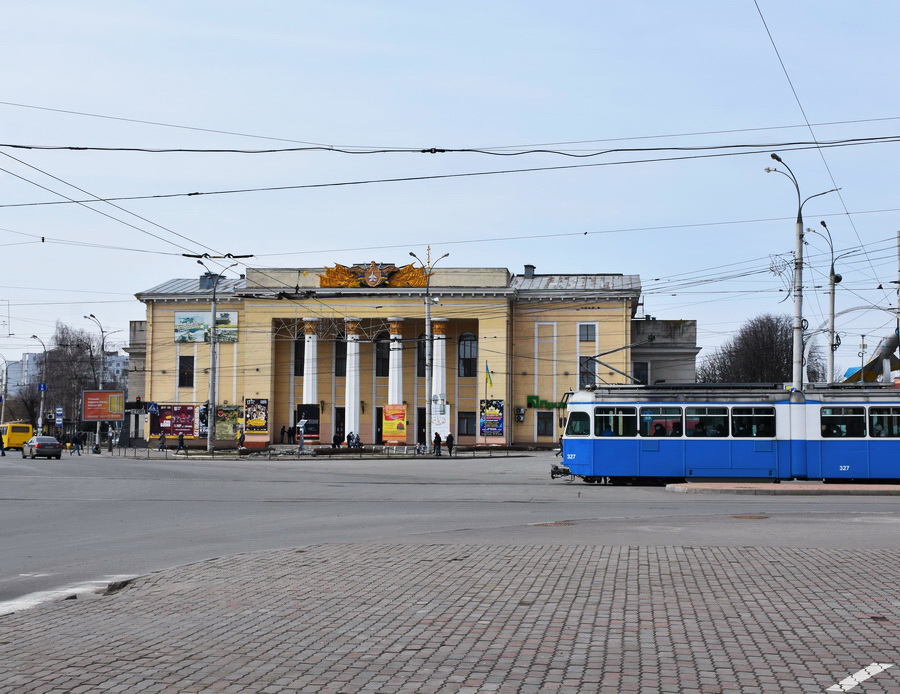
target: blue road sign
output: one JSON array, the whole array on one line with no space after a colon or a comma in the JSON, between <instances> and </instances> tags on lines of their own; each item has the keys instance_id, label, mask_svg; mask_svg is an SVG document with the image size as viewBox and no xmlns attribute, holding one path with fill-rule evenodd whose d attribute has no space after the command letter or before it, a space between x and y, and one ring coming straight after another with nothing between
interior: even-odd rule
<instances>
[{"instance_id":1,"label":"blue road sign","mask_svg":"<svg viewBox=\"0 0 900 694\"><path fill-rule=\"evenodd\" d=\"M158 403L154 402L148 402L146 405L146 412L150 414L159 414L159 407Z\"/></svg>"}]
</instances>

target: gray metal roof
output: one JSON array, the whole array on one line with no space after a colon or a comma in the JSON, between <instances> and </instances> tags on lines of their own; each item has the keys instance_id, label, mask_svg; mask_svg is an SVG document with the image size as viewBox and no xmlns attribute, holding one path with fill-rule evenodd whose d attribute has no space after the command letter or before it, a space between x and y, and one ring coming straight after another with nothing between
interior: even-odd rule
<instances>
[{"instance_id":1,"label":"gray metal roof","mask_svg":"<svg viewBox=\"0 0 900 694\"><path fill-rule=\"evenodd\" d=\"M624 293L641 292L640 276L636 275L602 274L536 274L530 277L523 275L514 275L511 281L511 286L520 291L589 291Z\"/></svg>"},{"instance_id":2,"label":"gray metal roof","mask_svg":"<svg viewBox=\"0 0 900 694\"><path fill-rule=\"evenodd\" d=\"M200 289L200 278L191 278L187 279L171 279L155 287L136 293L137 298L158 295L187 295L208 296L212 293L210 289ZM219 280L216 291L218 295L229 293L242 289L246 286L246 279L233 279L224 277Z\"/></svg>"}]
</instances>

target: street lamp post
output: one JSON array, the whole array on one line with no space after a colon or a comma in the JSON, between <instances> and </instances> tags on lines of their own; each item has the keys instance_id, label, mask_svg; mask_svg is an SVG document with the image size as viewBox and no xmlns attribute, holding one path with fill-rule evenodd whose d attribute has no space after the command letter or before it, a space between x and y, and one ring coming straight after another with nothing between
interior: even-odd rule
<instances>
[{"instance_id":1,"label":"street lamp post","mask_svg":"<svg viewBox=\"0 0 900 694\"><path fill-rule=\"evenodd\" d=\"M792 359L792 388L796 391L802 391L803 387L803 309L802 286L803 254L803 228L802 207L811 199L839 190L833 189L816 194L803 199L801 195L799 183L789 166L776 154L772 153L771 158L785 167L787 173L776 168L766 168L765 172L775 172L786 176L792 183L796 191L798 207L795 231L795 249L793 283L794 313L793 320Z\"/></svg>"},{"instance_id":2,"label":"street lamp post","mask_svg":"<svg viewBox=\"0 0 900 694\"><path fill-rule=\"evenodd\" d=\"M449 256L449 252L444 254L432 262L430 256L431 249L429 245L426 255L427 262L423 262L415 253L409 252L410 256L416 259L422 266L425 273L426 288L425 309L425 319L426 355L425 374L426 382L425 386L426 396L426 447L432 444L432 407L433 357L433 348L431 314L432 299L430 295L430 282L431 270L437 262Z\"/></svg>"},{"instance_id":3,"label":"street lamp post","mask_svg":"<svg viewBox=\"0 0 900 694\"><path fill-rule=\"evenodd\" d=\"M217 336L216 323L217 301L217 286L225 271L239 264L237 263L231 264L220 273L213 273L200 259L196 262L205 268L212 279L212 291L210 323L210 356L209 379L207 414L207 452L211 453L214 451L215 433L216 401L217 395L216 391L217 369Z\"/></svg>"},{"instance_id":4,"label":"street lamp post","mask_svg":"<svg viewBox=\"0 0 900 694\"><path fill-rule=\"evenodd\" d=\"M43 435L44 402L46 387L46 369L47 353L46 346L42 339L35 335L30 337L40 342L43 349L43 356L41 372L40 397L40 409L37 423L39 432Z\"/></svg>"},{"instance_id":5,"label":"street lamp post","mask_svg":"<svg viewBox=\"0 0 900 694\"><path fill-rule=\"evenodd\" d=\"M818 234L827 240L830 252L829 289L829 324L828 328L829 340L829 348L827 356L827 367L826 382L830 384L834 379L834 353L840 345L840 340L835 331L835 301L836 285L842 281L842 275L835 273L835 264L838 259L860 252L857 249L835 256L832 237L825 221L820 221L821 226L825 229L827 235L823 235L815 229L810 229L806 231Z\"/></svg>"}]
</instances>

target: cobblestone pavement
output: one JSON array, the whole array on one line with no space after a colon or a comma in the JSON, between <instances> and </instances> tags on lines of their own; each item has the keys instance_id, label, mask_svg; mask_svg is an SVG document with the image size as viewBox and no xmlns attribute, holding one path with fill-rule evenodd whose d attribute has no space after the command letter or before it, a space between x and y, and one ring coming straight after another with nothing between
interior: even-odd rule
<instances>
[{"instance_id":1,"label":"cobblestone pavement","mask_svg":"<svg viewBox=\"0 0 900 694\"><path fill-rule=\"evenodd\" d=\"M620 693L822 692L844 680L838 692L900 692L900 551L684 547L400 545L340 545L336 544L238 555L176 568L138 579L118 592L94 599L64 601L0 617L0 693L29 692L432 692L599 692ZM845 680L874 663L894 665L868 679Z\"/></svg>"}]
</instances>

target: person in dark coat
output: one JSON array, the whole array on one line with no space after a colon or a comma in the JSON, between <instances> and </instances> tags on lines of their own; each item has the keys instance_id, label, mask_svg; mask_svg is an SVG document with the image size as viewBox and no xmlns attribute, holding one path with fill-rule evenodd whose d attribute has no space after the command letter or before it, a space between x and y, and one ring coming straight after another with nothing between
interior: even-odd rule
<instances>
[{"instance_id":1,"label":"person in dark coat","mask_svg":"<svg viewBox=\"0 0 900 694\"><path fill-rule=\"evenodd\" d=\"M342 436L337 432L333 435L332 442L332 449L339 449L342 441Z\"/></svg>"},{"instance_id":2,"label":"person in dark coat","mask_svg":"<svg viewBox=\"0 0 900 694\"><path fill-rule=\"evenodd\" d=\"M286 426L282 426L281 430L280 431L280 444L284 444L284 440L287 430Z\"/></svg>"},{"instance_id":3,"label":"person in dark coat","mask_svg":"<svg viewBox=\"0 0 900 694\"><path fill-rule=\"evenodd\" d=\"M433 440L433 447L434 455L441 456L441 448L442 440L440 434L437 432L435 432Z\"/></svg>"},{"instance_id":4,"label":"person in dark coat","mask_svg":"<svg viewBox=\"0 0 900 694\"><path fill-rule=\"evenodd\" d=\"M454 440L453 434L449 432L445 440L446 448L447 446L448 455L452 457L453 454Z\"/></svg>"}]
</instances>

